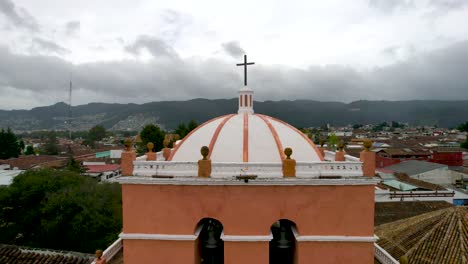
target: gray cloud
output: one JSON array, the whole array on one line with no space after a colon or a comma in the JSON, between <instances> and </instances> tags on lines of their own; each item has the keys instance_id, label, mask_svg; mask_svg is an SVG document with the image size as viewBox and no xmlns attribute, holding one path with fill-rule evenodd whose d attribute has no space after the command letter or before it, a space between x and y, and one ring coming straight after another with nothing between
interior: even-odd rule
<instances>
[{"instance_id":1,"label":"gray cloud","mask_svg":"<svg viewBox=\"0 0 468 264\"><path fill-rule=\"evenodd\" d=\"M467 5L468 5L468 1L464 0L431 0L430 3L433 6L437 8L440 8L448 11L450 10L454 10L459 9Z\"/></svg>"},{"instance_id":2,"label":"gray cloud","mask_svg":"<svg viewBox=\"0 0 468 264\"><path fill-rule=\"evenodd\" d=\"M413 0L369 0L369 6L373 8L375 8L383 12L388 13L392 13L394 10L399 9L406 9L414 6Z\"/></svg>"},{"instance_id":3,"label":"gray cloud","mask_svg":"<svg viewBox=\"0 0 468 264\"><path fill-rule=\"evenodd\" d=\"M240 58L243 54L244 56L245 52L241 47L239 42L237 41L231 41L222 44L223 50L229 55L234 58Z\"/></svg>"},{"instance_id":4,"label":"gray cloud","mask_svg":"<svg viewBox=\"0 0 468 264\"><path fill-rule=\"evenodd\" d=\"M117 102L134 102L139 103L163 100L182 100L196 98L233 98L242 84L241 70L229 63L216 59L202 60L198 59L154 60L143 63L136 60L127 60L91 63L73 65L59 58L44 56L30 56L14 54L6 48L0 48L0 89L5 88L38 96L63 94L62 99L53 97L41 102L52 103L66 99L67 82L71 70L76 90L75 105L96 101ZM436 99L445 100L468 99L468 76L466 72L468 65L468 40L452 46L429 53L414 55L403 62L363 72L340 65L314 66L304 69L257 64L251 67L249 77L249 86L254 89L258 100L308 99L327 101L343 101L348 102L361 99L382 100ZM167 47L156 41L158 47L152 51L157 54L172 54L173 50L167 51ZM36 96L31 96L30 101L37 105ZM155 46L150 40L145 46Z\"/></svg>"},{"instance_id":5,"label":"gray cloud","mask_svg":"<svg viewBox=\"0 0 468 264\"><path fill-rule=\"evenodd\" d=\"M61 55L71 52L69 50L53 42L42 38L36 37L32 39L33 43L32 50L37 52L38 53L53 53Z\"/></svg>"},{"instance_id":6,"label":"gray cloud","mask_svg":"<svg viewBox=\"0 0 468 264\"><path fill-rule=\"evenodd\" d=\"M145 49L155 58L178 59L178 55L174 49L161 39L155 37L144 35L140 35L134 43L125 47L125 50L128 52L136 55L140 53L141 49Z\"/></svg>"},{"instance_id":7,"label":"gray cloud","mask_svg":"<svg viewBox=\"0 0 468 264\"><path fill-rule=\"evenodd\" d=\"M16 7L14 3L10 0L0 0L0 11L14 26L25 28L32 31L39 31L39 26L36 21L24 8Z\"/></svg>"},{"instance_id":8,"label":"gray cloud","mask_svg":"<svg viewBox=\"0 0 468 264\"><path fill-rule=\"evenodd\" d=\"M65 26L65 30L67 35L72 35L78 32L79 32L81 26L80 21L69 21Z\"/></svg>"}]
</instances>

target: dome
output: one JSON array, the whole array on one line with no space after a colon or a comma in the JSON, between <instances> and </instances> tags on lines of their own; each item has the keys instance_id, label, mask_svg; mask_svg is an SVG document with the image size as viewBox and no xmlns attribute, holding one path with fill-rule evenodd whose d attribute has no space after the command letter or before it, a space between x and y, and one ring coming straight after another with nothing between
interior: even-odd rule
<instances>
[{"instance_id":1,"label":"dome","mask_svg":"<svg viewBox=\"0 0 468 264\"><path fill-rule=\"evenodd\" d=\"M236 114L225 115L210 120L199 126L185 137L180 143L176 145L169 159L170 161L191 162L201 159L200 148L203 146L208 146L210 150L209 158L214 162L281 162L285 157L283 149L289 146L293 151L292 158L299 162L306 162L323 161L323 158L315 144L304 134L292 126L282 121L269 116L253 113L252 100L242 93L239 97L239 112ZM240 92L248 92L250 97L251 91L244 88Z\"/></svg>"}]
</instances>

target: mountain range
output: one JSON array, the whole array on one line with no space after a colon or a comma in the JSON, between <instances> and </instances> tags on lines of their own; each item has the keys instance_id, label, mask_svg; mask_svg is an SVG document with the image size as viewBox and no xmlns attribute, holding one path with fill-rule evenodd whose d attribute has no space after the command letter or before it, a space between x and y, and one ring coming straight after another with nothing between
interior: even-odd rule
<instances>
[{"instance_id":1,"label":"mountain range","mask_svg":"<svg viewBox=\"0 0 468 264\"><path fill-rule=\"evenodd\" d=\"M370 101L362 100L349 103L335 102L324 102L309 100L300 100L284 101L267 101L254 103L254 110L258 113L269 115L283 120L297 127L321 126L327 124L338 126L352 124L374 124L386 121L395 121L408 123L412 125L437 125L441 127L453 127L468 120L468 100L454 101L430 101L424 100L402 101ZM238 103L237 99L195 99L184 101L167 101L136 104L91 103L72 107L72 130L86 130L99 123L108 129L117 130L138 130L146 124L155 123L167 130L173 129L182 122L187 123L192 119L200 123L220 115L236 112ZM49 130L66 130L69 113L69 106L61 102L50 106L38 107L28 110L0 110L0 129L9 127L16 131Z\"/></svg>"}]
</instances>

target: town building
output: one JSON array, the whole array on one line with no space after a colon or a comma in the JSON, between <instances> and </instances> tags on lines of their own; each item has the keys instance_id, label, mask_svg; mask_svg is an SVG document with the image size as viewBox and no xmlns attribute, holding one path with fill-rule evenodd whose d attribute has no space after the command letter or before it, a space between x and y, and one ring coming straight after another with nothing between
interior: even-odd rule
<instances>
[{"instance_id":1,"label":"town building","mask_svg":"<svg viewBox=\"0 0 468 264\"><path fill-rule=\"evenodd\" d=\"M199 126L171 149L165 149L159 153L149 152L145 156L136 158L130 142L122 155L122 176L115 179L122 184L123 214L123 230L122 234L124 263L361 263L374 263L374 222L375 154L367 149L361 153L361 160L346 155L341 151L331 154L320 149L304 134L287 123L269 116L254 113L253 102L253 90L247 87L240 88L237 113L214 118Z\"/></svg>"}]
</instances>

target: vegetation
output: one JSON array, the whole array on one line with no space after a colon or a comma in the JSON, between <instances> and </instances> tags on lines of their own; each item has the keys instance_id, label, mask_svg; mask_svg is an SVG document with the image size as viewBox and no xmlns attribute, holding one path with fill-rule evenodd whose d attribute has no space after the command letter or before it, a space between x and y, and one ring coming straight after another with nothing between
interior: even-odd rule
<instances>
[{"instance_id":1,"label":"vegetation","mask_svg":"<svg viewBox=\"0 0 468 264\"><path fill-rule=\"evenodd\" d=\"M460 147L463 148L468 149L468 134L465 141L466 142L461 143Z\"/></svg>"},{"instance_id":2,"label":"vegetation","mask_svg":"<svg viewBox=\"0 0 468 264\"><path fill-rule=\"evenodd\" d=\"M334 134L331 134L328 138L327 142L328 148L332 150L336 150L337 143L339 142L339 138Z\"/></svg>"},{"instance_id":3,"label":"vegetation","mask_svg":"<svg viewBox=\"0 0 468 264\"><path fill-rule=\"evenodd\" d=\"M9 127L6 131L3 128L0 132L0 159L5 159L14 158L18 157L21 153L21 147L17 137L11 130Z\"/></svg>"},{"instance_id":4,"label":"vegetation","mask_svg":"<svg viewBox=\"0 0 468 264\"><path fill-rule=\"evenodd\" d=\"M193 120L192 120L187 124L189 125L185 125L185 123L180 123L177 128L176 128L174 132L180 136L180 138L183 138L194 129L199 125Z\"/></svg>"},{"instance_id":5,"label":"vegetation","mask_svg":"<svg viewBox=\"0 0 468 264\"><path fill-rule=\"evenodd\" d=\"M34 155L35 153L33 146L29 145L26 147L25 153L23 154L28 155Z\"/></svg>"},{"instance_id":6,"label":"vegetation","mask_svg":"<svg viewBox=\"0 0 468 264\"><path fill-rule=\"evenodd\" d=\"M46 139L45 144L43 148L44 153L48 155L57 155L59 154L58 143L57 135L56 135L55 131L48 131Z\"/></svg>"},{"instance_id":7,"label":"vegetation","mask_svg":"<svg viewBox=\"0 0 468 264\"><path fill-rule=\"evenodd\" d=\"M89 140L93 141L93 142L102 140L106 135L106 129L101 125L96 125L89 130L88 135Z\"/></svg>"},{"instance_id":8,"label":"vegetation","mask_svg":"<svg viewBox=\"0 0 468 264\"><path fill-rule=\"evenodd\" d=\"M152 142L154 145L154 151L160 151L164 146L163 147L163 143L165 136L165 135L164 131L157 126L153 124L149 124L144 127L140 133L141 142L139 148L139 152L145 152L147 143Z\"/></svg>"},{"instance_id":9,"label":"vegetation","mask_svg":"<svg viewBox=\"0 0 468 264\"><path fill-rule=\"evenodd\" d=\"M468 122L466 122L466 123L458 125L457 128L459 131L464 132L468 132Z\"/></svg>"},{"instance_id":10,"label":"vegetation","mask_svg":"<svg viewBox=\"0 0 468 264\"><path fill-rule=\"evenodd\" d=\"M13 182L10 186L0 189L0 243L21 245L26 246L93 253L98 248L105 248L116 239L122 227L122 207L120 186L115 183L99 183L95 180L69 171L55 171L48 169L28 171L14 178Z\"/></svg>"}]
</instances>

